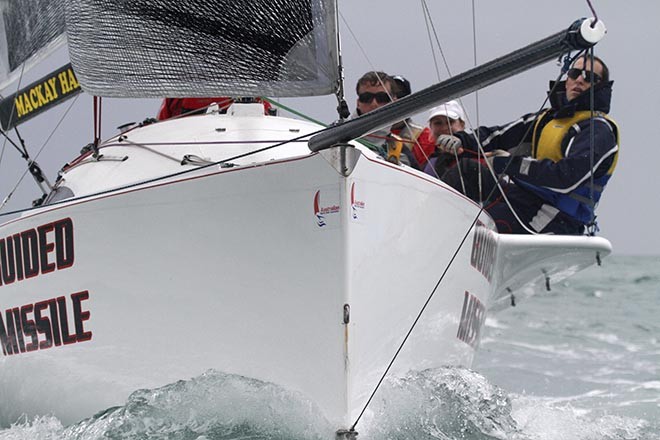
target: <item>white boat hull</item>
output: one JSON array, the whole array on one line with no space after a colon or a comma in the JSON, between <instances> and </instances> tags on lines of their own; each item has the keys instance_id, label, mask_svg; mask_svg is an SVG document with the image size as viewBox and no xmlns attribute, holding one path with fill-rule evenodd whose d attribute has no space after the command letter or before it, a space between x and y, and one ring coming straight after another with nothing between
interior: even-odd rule
<instances>
[{"instance_id":1,"label":"white boat hull","mask_svg":"<svg viewBox=\"0 0 660 440\"><path fill-rule=\"evenodd\" d=\"M0 287L6 355L0 358L2 396L10 396L2 413L8 420L23 413L54 413L66 421L73 421L125 400L128 394L138 388L159 386L212 369L270 381L296 391L317 404L330 422L344 428L360 410L453 255L478 208L436 182L385 162L360 156L350 177L342 176L323 155L316 154L253 167L199 172L193 177L139 187L47 208L2 226L2 238L30 230L41 231L45 225L70 218L70 230L44 232L42 243L53 244L37 276L6 282ZM485 303L489 284L468 271L470 248L465 246L394 366L393 373L438 365L471 363L474 347L456 338L465 289ZM68 320L61 343L42 327L47 317L56 333L64 328L48 306L35 305L63 297ZM57 268L58 251L69 238L73 244L73 255L61 255L71 266ZM25 319L14 320L14 309L23 310Z\"/></svg>"},{"instance_id":2,"label":"white boat hull","mask_svg":"<svg viewBox=\"0 0 660 440\"><path fill-rule=\"evenodd\" d=\"M338 147L310 156L300 144L284 155L255 163L243 158L236 167L193 167L186 173L114 190L103 178L113 172L115 187L136 180L143 162L146 178L157 175L159 165L176 170L177 160L163 159L138 144L159 131L157 124L132 133L127 140L102 149L107 158L131 156L122 162L79 160L69 167L62 181L80 195L87 180L100 193L33 210L0 226L0 333L3 354L0 358L0 425L14 422L20 415L54 414L67 424L123 402L135 389L156 387L199 375L210 369L268 381L295 392L318 408L331 427L349 429L394 358L388 374L398 376L409 371L448 365L470 366L488 308L502 308L510 294L542 287L547 277L567 274L591 263L595 254L610 252L606 239L546 237L511 238L493 233L492 221L478 206L430 176L388 162L352 147ZM162 125L169 136L191 136L180 129L189 126L199 139L227 136L233 142L256 132L243 120L211 115ZM267 134L315 129L294 121L251 116L244 120L273 127ZM191 147L168 147L172 157Z\"/></svg>"}]
</instances>

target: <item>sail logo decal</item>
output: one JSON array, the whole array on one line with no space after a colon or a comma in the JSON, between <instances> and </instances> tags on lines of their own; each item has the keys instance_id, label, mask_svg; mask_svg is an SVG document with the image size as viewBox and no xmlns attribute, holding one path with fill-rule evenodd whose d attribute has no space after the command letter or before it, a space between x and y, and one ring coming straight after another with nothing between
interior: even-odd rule
<instances>
[{"instance_id":1,"label":"sail logo decal","mask_svg":"<svg viewBox=\"0 0 660 440\"><path fill-rule=\"evenodd\" d=\"M357 200L355 197L355 183L353 182L351 186L350 197L351 206L352 212L352 218L354 219L358 219L358 209L362 210L363 209L365 208L365 202L363 201Z\"/></svg>"},{"instance_id":2,"label":"sail logo decal","mask_svg":"<svg viewBox=\"0 0 660 440\"><path fill-rule=\"evenodd\" d=\"M70 295L70 300L63 296L4 310L4 317L0 313L0 343L3 355L7 356L14 355L52 348L52 347L88 341L92 339L92 332L85 330L84 325L90 318L90 312L84 309L83 302L89 299L89 291L81 291Z\"/></svg>"},{"instance_id":3,"label":"sail logo decal","mask_svg":"<svg viewBox=\"0 0 660 440\"><path fill-rule=\"evenodd\" d=\"M4 130L8 130L75 95L82 91L71 64L68 64L24 88L0 102L0 121Z\"/></svg>"},{"instance_id":4,"label":"sail logo decal","mask_svg":"<svg viewBox=\"0 0 660 440\"><path fill-rule=\"evenodd\" d=\"M73 222L69 217L17 233L0 239L0 287L44 274L71 267L74 263L74 241Z\"/></svg>"},{"instance_id":5,"label":"sail logo decal","mask_svg":"<svg viewBox=\"0 0 660 440\"><path fill-rule=\"evenodd\" d=\"M467 291L466 290L457 334L457 338L474 348L475 348L479 340L481 329L485 321L486 311L484 306L478 298Z\"/></svg>"},{"instance_id":6,"label":"sail logo decal","mask_svg":"<svg viewBox=\"0 0 660 440\"><path fill-rule=\"evenodd\" d=\"M322 206L320 200L320 195L321 191L319 190L315 193L314 200L314 214L316 218L316 223L318 227L323 227L327 225L327 221L326 217L332 214L336 214L340 212L340 206L337 204L331 204L328 206Z\"/></svg>"},{"instance_id":7,"label":"sail logo decal","mask_svg":"<svg viewBox=\"0 0 660 440\"><path fill-rule=\"evenodd\" d=\"M490 282L492 279L495 262L497 247L497 243L494 234L487 228L478 227L475 231L473 242L471 257L471 265L476 269Z\"/></svg>"}]
</instances>

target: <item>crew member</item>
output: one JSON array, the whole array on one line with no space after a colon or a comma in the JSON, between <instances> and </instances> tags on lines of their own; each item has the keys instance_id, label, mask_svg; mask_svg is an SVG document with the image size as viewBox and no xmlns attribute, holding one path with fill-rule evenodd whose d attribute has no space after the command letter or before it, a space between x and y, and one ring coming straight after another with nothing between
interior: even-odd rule
<instances>
[{"instance_id":1,"label":"crew member","mask_svg":"<svg viewBox=\"0 0 660 440\"><path fill-rule=\"evenodd\" d=\"M510 182L504 190L511 207L495 190L496 199L486 208L496 222L499 233L527 233L582 234L587 226L595 229L595 208L616 166L619 149L619 135L617 126L609 116L612 83L609 78L609 69L600 58L594 57L593 66L590 56L579 56L568 72L566 80L557 84L551 83L551 107L539 114L529 114L505 126L493 127L479 127L477 133L484 149L491 152L490 160L496 173L504 173L508 178L499 182ZM473 134L459 132L452 136L444 135L437 141L445 150L452 151L462 147L476 151L477 143ZM494 181L486 179L483 183L482 196L487 195L494 186ZM532 144L529 154L521 154L518 148L526 142ZM472 173L468 184L474 186L476 173ZM594 108L589 107L593 92Z\"/></svg>"}]
</instances>

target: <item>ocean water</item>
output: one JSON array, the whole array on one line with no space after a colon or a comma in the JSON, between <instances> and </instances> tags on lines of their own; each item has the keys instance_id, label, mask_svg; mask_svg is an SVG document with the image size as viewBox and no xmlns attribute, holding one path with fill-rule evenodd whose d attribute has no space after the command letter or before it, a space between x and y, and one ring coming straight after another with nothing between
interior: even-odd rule
<instances>
[{"instance_id":1,"label":"ocean water","mask_svg":"<svg viewBox=\"0 0 660 440\"><path fill-rule=\"evenodd\" d=\"M599 440L660 440L660 257L612 257L603 261L603 266L589 269L564 282L551 285L551 290L509 309L488 317L484 336L472 369L446 368L411 372L405 377L386 381L358 426L359 439L467 439L556 440L560 439ZM90 418L68 426L51 416L19 420L11 427L0 431L0 440L29 439L169 439L173 440L256 439L332 439L333 427L327 424L316 407L298 395L271 384L210 370L199 377L180 381L154 390L136 390L124 405L108 409Z\"/></svg>"}]
</instances>

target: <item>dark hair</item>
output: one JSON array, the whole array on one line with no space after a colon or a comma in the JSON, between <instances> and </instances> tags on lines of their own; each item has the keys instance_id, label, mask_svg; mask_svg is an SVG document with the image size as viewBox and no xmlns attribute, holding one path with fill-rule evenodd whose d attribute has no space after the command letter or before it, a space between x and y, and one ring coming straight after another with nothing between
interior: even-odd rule
<instances>
[{"instance_id":1,"label":"dark hair","mask_svg":"<svg viewBox=\"0 0 660 440\"><path fill-rule=\"evenodd\" d=\"M356 94L359 94L359 90L360 86L366 85L373 86L384 84L386 89L390 89L388 91L396 94L396 89L395 82L392 77L385 73L381 71L371 71L364 74L358 81L356 85Z\"/></svg>"},{"instance_id":2,"label":"dark hair","mask_svg":"<svg viewBox=\"0 0 660 440\"><path fill-rule=\"evenodd\" d=\"M409 81L405 78L399 75L394 75L396 76L392 76L393 81L396 86L395 94L398 99L400 99L411 94L412 93L411 89L411 85Z\"/></svg>"},{"instance_id":3,"label":"dark hair","mask_svg":"<svg viewBox=\"0 0 660 440\"><path fill-rule=\"evenodd\" d=\"M594 63L597 62L601 64L602 68L602 74L601 76L604 83L610 82L610 75L608 66L604 62L600 57L594 56L593 59ZM573 65L580 58L584 59L585 66L587 61L591 61L591 55L586 51L585 54L574 61Z\"/></svg>"}]
</instances>

